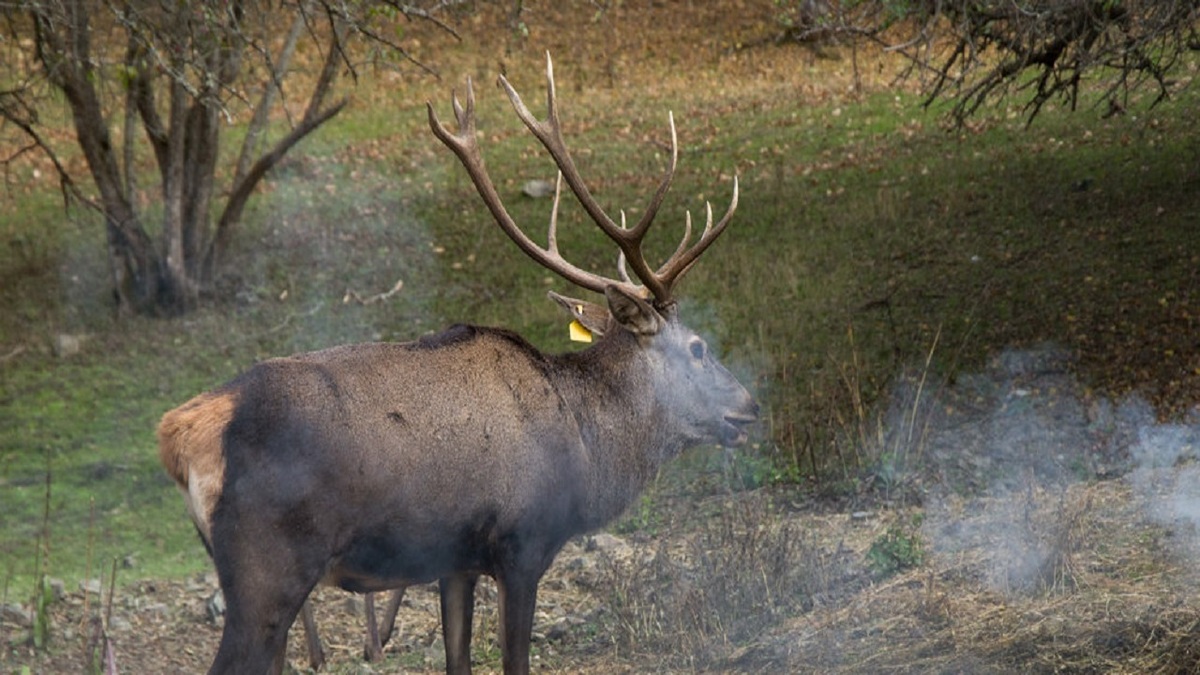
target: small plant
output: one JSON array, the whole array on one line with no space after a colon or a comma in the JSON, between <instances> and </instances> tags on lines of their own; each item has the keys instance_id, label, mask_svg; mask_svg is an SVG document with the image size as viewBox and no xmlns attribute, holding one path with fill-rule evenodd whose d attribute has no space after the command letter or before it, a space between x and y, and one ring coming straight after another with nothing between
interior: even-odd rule
<instances>
[{"instance_id":1,"label":"small plant","mask_svg":"<svg viewBox=\"0 0 1200 675\"><path fill-rule=\"evenodd\" d=\"M801 483L803 479L798 463L790 463L773 460L773 456L779 456L780 452L777 448L771 453L759 452L759 446L755 444L753 452L727 452L722 455L727 484L733 489L752 490L767 486L792 483Z\"/></svg>"},{"instance_id":2,"label":"small plant","mask_svg":"<svg viewBox=\"0 0 1200 675\"><path fill-rule=\"evenodd\" d=\"M52 599L52 592L46 582L45 574L39 574L36 583L32 609L33 613L30 638L32 644L36 650L41 651L46 649L49 641L50 629L49 607Z\"/></svg>"},{"instance_id":3,"label":"small plant","mask_svg":"<svg viewBox=\"0 0 1200 675\"><path fill-rule=\"evenodd\" d=\"M655 504L652 489L641 495L635 505L631 506L627 512L613 528L616 533L626 535L639 532L650 535L656 534L662 524L662 518Z\"/></svg>"},{"instance_id":4,"label":"small plant","mask_svg":"<svg viewBox=\"0 0 1200 675\"><path fill-rule=\"evenodd\" d=\"M47 583L46 567L49 562L49 520L52 478L51 469L51 450L46 447L46 464L42 527L37 540L34 580L35 585L32 603L32 618L30 640L35 649L40 651L47 648L50 632L49 606L53 599L52 592Z\"/></svg>"},{"instance_id":5,"label":"small plant","mask_svg":"<svg viewBox=\"0 0 1200 675\"><path fill-rule=\"evenodd\" d=\"M919 513L911 517L907 523L901 523L888 528L886 532L874 541L866 553L867 565L876 575L882 578L890 577L899 572L919 566L924 561L924 546L919 531L923 518Z\"/></svg>"},{"instance_id":6,"label":"small plant","mask_svg":"<svg viewBox=\"0 0 1200 675\"><path fill-rule=\"evenodd\" d=\"M111 575L109 581L108 598L102 616L98 608L95 616L91 617L91 630L88 641L86 654L89 668L88 672L98 675L118 672L113 644L108 634L108 628L112 619L112 612L116 589L117 561L114 557L112 564ZM104 590L101 586L101 597Z\"/></svg>"}]
</instances>

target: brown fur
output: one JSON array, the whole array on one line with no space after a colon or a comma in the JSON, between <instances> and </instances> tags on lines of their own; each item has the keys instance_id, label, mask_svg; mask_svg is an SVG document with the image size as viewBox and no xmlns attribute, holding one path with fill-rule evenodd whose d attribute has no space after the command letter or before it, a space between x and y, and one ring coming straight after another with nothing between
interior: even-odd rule
<instances>
[{"instance_id":1,"label":"brown fur","mask_svg":"<svg viewBox=\"0 0 1200 675\"><path fill-rule=\"evenodd\" d=\"M160 462L184 494L190 514L205 540L211 544L210 524L212 512L221 493L225 470L225 458L221 447L223 434L231 418L237 402L235 392L217 392L203 393L164 415L157 430Z\"/></svg>"}]
</instances>

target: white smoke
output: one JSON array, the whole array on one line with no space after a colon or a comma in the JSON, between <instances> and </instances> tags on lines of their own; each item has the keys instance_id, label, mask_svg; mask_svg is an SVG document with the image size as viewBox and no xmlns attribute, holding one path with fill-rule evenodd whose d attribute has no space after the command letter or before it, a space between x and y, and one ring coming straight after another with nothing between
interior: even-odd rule
<instances>
[{"instance_id":1,"label":"white smoke","mask_svg":"<svg viewBox=\"0 0 1200 675\"><path fill-rule=\"evenodd\" d=\"M995 357L984 372L958 376L953 382L935 386L916 376L901 377L884 418L877 455L905 459L899 470L924 474L927 517L922 531L933 554L948 559L970 553L985 562L983 574L989 587L1006 592L1056 585L1068 571L1073 531L1086 509L1097 508L1077 497L1082 482L1119 479L1127 482L1144 518L1170 528L1182 555L1200 552L1200 414L1182 422L1159 423L1150 404L1136 394L1114 402L1089 391L1074 375L1070 355L1058 347L1045 345L1031 350L1009 350Z\"/></svg>"}]
</instances>

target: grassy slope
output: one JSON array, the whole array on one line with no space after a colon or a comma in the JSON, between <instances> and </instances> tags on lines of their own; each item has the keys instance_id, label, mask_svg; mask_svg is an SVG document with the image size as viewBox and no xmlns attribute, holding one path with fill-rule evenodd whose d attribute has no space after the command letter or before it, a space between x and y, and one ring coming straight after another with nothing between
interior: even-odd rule
<instances>
[{"instance_id":1,"label":"grassy slope","mask_svg":"<svg viewBox=\"0 0 1200 675\"><path fill-rule=\"evenodd\" d=\"M12 244L0 251L0 355L17 352L0 366L0 569L15 596L30 587L48 461L54 478L50 501L50 572L74 580L114 559L131 559L125 578L178 574L208 568L178 498L157 466L152 432L160 413L263 358L352 340L409 338L453 320L507 324L547 349L565 349L564 326L544 297L545 279L490 226L463 174L428 135L420 102L433 97L445 116L447 90L467 74L489 83L499 60L530 102L541 102L541 50L554 49L569 140L604 204L636 212L662 171L665 110L674 109L683 148L673 197L660 215L660 229L676 232L684 209L724 208L734 172L742 180L743 201L733 229L691 274L684 289L692 322L708 332L770 405L756 453L811 472L810 457L826 462L832 436L853 418L855 397L880 391L901 364L919 361L937 338L936 367L953 371L1005 345L1054 339L1078 351L1094 382L1113 388L1150 387L1167 407L1195 399L1197 298L1197 142L1193 92L1156 111L1101 120L1089 109L1070 117L1052 108L1029 130L1002 112L967 131L947 133L902 90L888 90L868 76L868 94L851 97L848 60L822 61L788 47L729 53L727 47L766 26L755 14L709 35L704 17L665 41L643 27L657 22L632 10L594 24L568 15L591 40L571 39L564 28L534 24L528 41L479 38L442 56L446 82L366 79L351 110L299 150L254 202L218 302L183 320L113 323L108 315L99 228L89 216L75 214L65 223L49 184L22 173L32 192L3 205L1 235ZM522 181L551 174L492 86L479 89L485 152L518 221L540 231L548 205L515 196ZM582 223L578 208L566 207L563 226L568 256L611 270L611 253ZM365 307L341 302L348 288L364 295L388 290L399 278L406 287L393 301ZM57 359L49 347L56 333L88 334L81 355ZM690 45L702 58L696 69L678 72L679 50L663 44ZM670 249L674 235L661 232L655 251ZM431 38L428 59L440 58Z\"/></svg>"}]
</instances>

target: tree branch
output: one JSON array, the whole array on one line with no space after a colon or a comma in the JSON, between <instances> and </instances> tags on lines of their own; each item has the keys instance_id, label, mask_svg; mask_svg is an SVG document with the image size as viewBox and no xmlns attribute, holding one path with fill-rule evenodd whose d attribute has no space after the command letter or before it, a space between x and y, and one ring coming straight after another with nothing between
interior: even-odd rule
<instances>
[{"instance_id":1,"label":"tree branch","mask_svg":"<svg viewBox=\"0 0 1200 675\"><path fill-rule=\"evenodd\" d=\"M305 118L292 132L276 143L272 149L257 160L242 180L235 186L217 224L213 239L207 249L204 267L206 274L211 274L220 255L227 246L233 225L239 222L246 203L260 181L294 145L339 113L348 103L348 99L343 99L331 107L321 112Z\"/></svg>"},{"instance_id":2,"label":"tree branch","mask_svg":"<svg viewBox=\"0 0 1200 675\"><path fill-rule=\"evenodd\" d=\"M1026 118L1031 123L1047 102L1059 96L1073 109L1077 106L1085 77L1110 81L1109 95L1150 82L1157 84L1159 101L1171 93L1166 73L1184 51L1197 49L1197 26L1200 21L1200 0L1129 0L1121 3L1110 0L937 0L897 3L871 0L835 5L815 25L833 34L869 39L910 60L908 75L915 73L924 78L925 106L942 97L954 100L950 115L960 125L985 104L1018 92L1025 97ZM941 40L902 39L889 45L886 29L904 20L923 36L930 29L940 34Z\"/></svg>"},{"instance_id":3,"label":"tree branch","mask_svg":"<svg viewBox=\"0 0 1200 675\"><path fill-rule=\"evenodd\" d=\"M71 197L103 214L103 209L95 202L82 193L54 150L38 132L30 115L19 114L22 108L29 112L18 91L0 92L0 117L17 127L29 137L34 147L38 149L51 161L59 178L60 189L64 199L64 205L69 204ZM32 147L26 146L3 160L6 165Z\"/></svg>"},{"instance_id":4,"label":"tree branch","mask_svg":"<svg viewBox=\"0 0 1200 675\"><path fill-rule=\"evenodd\" d=\"M263 85L263 90L248 127L241 149L231 184L236 185L243 180L249 168L253 154L257 152L260 144L260 139L269 119L269 113L277 94L282 92L283 80L289 68L294 51L305 22L304 12L298 12L294 19L278 58L272 61L269 51L264 51L263 56L267 66L268 79Z\"/></svg>"}]
</instances>

